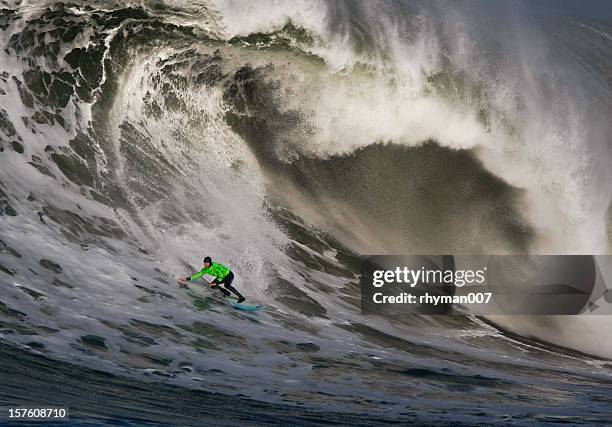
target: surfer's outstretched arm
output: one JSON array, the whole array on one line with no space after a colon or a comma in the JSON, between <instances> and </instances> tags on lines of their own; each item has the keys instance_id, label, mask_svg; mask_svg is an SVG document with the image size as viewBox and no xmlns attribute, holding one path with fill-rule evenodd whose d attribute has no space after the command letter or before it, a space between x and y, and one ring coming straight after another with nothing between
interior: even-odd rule
<instances>
[{"instance_id":1,"label":"surfer's outstretched arm","mask_svg":"<svg viewBox=\"0 0 612 427\"><path fill-rule=\"evenodd\" d=\"M184 283L188 281L193 281L198 279L204 275L205 273L202 271L199 272L191 276L188 276L179 278L179 282Z\"/></svg>"}]
</instances>

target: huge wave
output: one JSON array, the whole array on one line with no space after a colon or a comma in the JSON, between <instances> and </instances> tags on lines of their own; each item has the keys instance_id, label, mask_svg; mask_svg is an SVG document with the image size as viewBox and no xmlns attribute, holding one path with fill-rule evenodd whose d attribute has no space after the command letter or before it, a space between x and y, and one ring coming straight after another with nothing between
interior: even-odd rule
<instances>
[{"instance_id":1,"label":"huge wave","mask_svg":"<svg viewBox=\"0 0 612 427\"><path fill-rule=\"evenodd\" d=\"M0 145L0 311L2 340L57 358L105 370L262 399L362 411L404 411L407 396L418 396L425 408L457 407L457 389L470 393L457 410L470 417L470 400L486 404L494 417L535 405L550 405L546 393L593 408L590 394L580 385L609 383L611 357L609 317L417 317L385 319L359 313L359 255L367 254L448 253L609 253L611 245L612 150L609 138L612 89L609 77L612 30L609 22L574 18L533 20L512 9L501 15L480 15L463 4L405 2L180 2L164 1L6 2L1 6ZM228 310L206 290L185 292L173 286L175 278L197 267L203 255L211 255L234 268L239 289L268 308L255 317ZM537 388L543 397L523 398ZM502 400L506 409L493 409Z\"/></svg>"}]
</instances>

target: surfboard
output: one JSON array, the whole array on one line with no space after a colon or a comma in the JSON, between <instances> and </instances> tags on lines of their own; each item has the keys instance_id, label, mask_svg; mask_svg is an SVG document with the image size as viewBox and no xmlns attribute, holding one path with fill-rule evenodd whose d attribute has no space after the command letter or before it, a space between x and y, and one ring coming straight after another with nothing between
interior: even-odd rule
<instances>
[{"instance_id":1,"label":"surfboard","mask_svg":"<svg viewBox=\"0 0 612 427\"><path fill-rule=\"evenodd\" d=\"M238 299L237 298L233 296L229 296L231 297L226 297L226 299L229 303L231 305L235 308L239 310L246 311L251 311L251 312L260 310L264 308L263 305L259 304L254 305L250 305L234 302Z\"/></svg>"},{"instance_id":2,"label":"surfboard","mask_svg":"<svg viewBox=\"0 0 612 427\"><path fill-rule=\"evenodd\" d=\"M192 298L194 305L199 311L209 308L212 301L207 298L203 298L192 290L188 288L186 284L178 283L181 288L186 290L188 295ZM260 304L249 305L247 304L237 303L238 298L233 295L225 297L222 297L227 303L236 309L244 311L253 312L258 311L264 309L264 306Z\"/></svg>"},{"instance_id":3,"label":"surfboard","mask_svg":"<svg viewBox=\"0 0 612 427\"><path fill-rule=\"evenodd\" d=\"M264 308L262 305L248 305L231 302L229 303L235 308L239 310L252 312L257 311L258 311Z\"/></svg>"}]
</instances>

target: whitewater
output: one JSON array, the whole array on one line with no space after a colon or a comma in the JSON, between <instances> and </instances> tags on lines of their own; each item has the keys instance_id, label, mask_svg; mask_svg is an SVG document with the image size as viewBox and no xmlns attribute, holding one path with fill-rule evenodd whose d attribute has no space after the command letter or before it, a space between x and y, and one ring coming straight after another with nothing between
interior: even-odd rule
<instances>
[{"instance_id":1,"label":"whitewater","mask_svg":"<svg viewBox=\"0 0 612 427\"><path fill-rule=\"evenodd\" d=\"M5 1L0 3L0 340L5 372L45 365L63 372L90 368L129 380L107 380L128 395L129 381L151 384L151 394L175 393L188 400L190 391L212 391L222 396L332 413L343 424L354 414L453 423L600 422L610 416L612 372L611 316L381 316L360 314L360 258L374 254L610 254L612 250L612 80L612 24L602 18L530 18L515 8L485 18L461 2L191 1ZM199 271L204 255L233 268L235 285L249 300L267 307L256 314L235 311L206 287L190 283L188 292L176 286L176 278ZM24 394L37 387L25 379ZM105 376L90 381L104 387Z\"/></svg>"}]
</instances>

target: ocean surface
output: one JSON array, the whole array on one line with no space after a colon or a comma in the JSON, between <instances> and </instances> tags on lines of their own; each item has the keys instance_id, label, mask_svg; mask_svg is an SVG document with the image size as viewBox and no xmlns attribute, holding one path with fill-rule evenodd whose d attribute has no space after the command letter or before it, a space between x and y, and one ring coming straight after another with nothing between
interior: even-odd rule
<instances>
[{"instance_id":1,"label":"ocean surface","mask_svg":"<svg viewBox=\"0 0 612 427\"><path fill-rule=\"evenodd\" d=\"M451 425L606 424L612 415L612 318L608 315L570 316L382 316L361 314L359 280L361 257L377 254L612 254L612 20L603 18L529 15L517 2L500 2L500 12L488 13L463 2L293 1L4 1L0 1L0 398L0 406L69 405L72 424L131 425L385 424L392 423ZM199 270L204 255L233 268L235 285L251 302L266 306L257 313L238 312L205 286L176 287L176 278Z\"/></svg>"}]
</instances>

